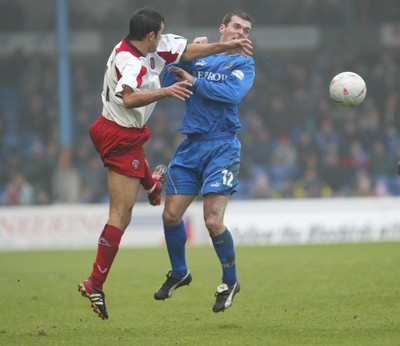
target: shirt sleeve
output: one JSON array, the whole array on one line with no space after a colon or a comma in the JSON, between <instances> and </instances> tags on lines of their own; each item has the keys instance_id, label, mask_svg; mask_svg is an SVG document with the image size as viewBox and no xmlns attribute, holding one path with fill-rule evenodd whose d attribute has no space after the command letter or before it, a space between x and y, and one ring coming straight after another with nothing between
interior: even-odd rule
<instances>
[{"instance_id":1,"label":"shirt sleeve","mask_svg":"<svg viewBox=\"0 0 400 346\"><path fill-rule=\"evenodd\" d=\"M239 103L249 90L253 83L255 75L254 66L254 61L251 57L243 60L243 63L236 65L227 78L221 82L216 82L201 78L197 78L193 86L193 91L199 94L203 97L215 101L235 104Z\"/></svg>"},{"instance_id":2,"label":"shirt sleeve","mask_svg":"<svg viewBox=\"0 0 400 346\"><path fill-rule=\"evenodd\" d=\"M178 63L180 60L186 48L187 44L187 39L181 36L176 35L172 34L166 34L161 36L162 37L157 48L157 54L165 60L165 64Z\"/></svg>"},{"instance_id":3,"label":"shirt sleeve","mask_svg":"<svg viewBox=\"0 0 400 346\"><path fill-rule=\"evenodd\" d=\"M143 77L146 72L146 67L142 65L139 59L135 57L128 53L121 53L117 55L115 65L117 72L119 78L115 90L115 94L120 97L124 86L122 85L127 85L134 91L139 91L142 84Z\"/></svg>"}]
</instances>

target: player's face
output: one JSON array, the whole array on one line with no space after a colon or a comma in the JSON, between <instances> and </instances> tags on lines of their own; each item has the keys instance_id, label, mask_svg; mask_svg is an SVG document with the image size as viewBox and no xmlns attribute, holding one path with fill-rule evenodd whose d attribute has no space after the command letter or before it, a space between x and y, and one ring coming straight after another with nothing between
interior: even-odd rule
<instances>
[{"instance_id":1,"label":"player's face","mask_svg":"<svg viewBox=\"0 0 400 346\"><path fill-rule=\"evenodd\" d=\"M161 23L161 27L159 31L156 33L154 33L153 37L151 38L150 49L149 47L149 52L155 52L160 41L164 30L164 25L165 24Z\"/></svg>"},{"instance_id":2,"label":"player's face","mask_svg":"<svg viewBox=\"0 0 400 346\"><path fill-rule=\"evenodd\" d=\"M228 41L234 39L248 38L249 35L252 27L250 22L243 19L237 16L233 16L231 20L227 25L221 24L219 29L221 36L221 41Z\"/></svg>"}]
</instances>

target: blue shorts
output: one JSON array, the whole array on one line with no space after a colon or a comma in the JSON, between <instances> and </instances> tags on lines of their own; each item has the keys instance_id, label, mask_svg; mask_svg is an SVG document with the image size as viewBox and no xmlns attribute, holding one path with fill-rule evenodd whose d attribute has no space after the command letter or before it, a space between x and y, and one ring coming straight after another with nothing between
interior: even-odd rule
<instances>
[{"instance_id":1,"label":"blue shorts","mask_svg":"<svg viewBox=\"0 0 400 346\"><path fill-rule=\"evenodd\" d=\"M230 195L236 192L239 183L237 177L239 173L240 163L240 152L241 146L240 142L236 136L232 134L223 134L218 136L212 135L191 136L180 144L168 168L168 183L166 191L167 194L189 194L196 195L201 193L205 195L210 193L214 193L222 195Z\"/></svg>"}]
</instances>

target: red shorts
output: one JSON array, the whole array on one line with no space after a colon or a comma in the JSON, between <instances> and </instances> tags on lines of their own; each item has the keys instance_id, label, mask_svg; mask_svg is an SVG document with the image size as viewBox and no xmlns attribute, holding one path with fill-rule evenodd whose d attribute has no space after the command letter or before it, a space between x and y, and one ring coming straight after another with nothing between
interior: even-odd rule
<instances>
[{"instance_id":1,"label":"red shorts","mask_svg":"<svg viewBox=\"0 0 400 346\"><path fill-rule=\"evenodd\" d=\"M150 130L146 125L142 128L128 128L120 126L114 122L107 119L100 115L90 128L89 133L94 146L100 155L104 165L110 168L114 171L123 175L141 178L145 178L145 168L147 164L144 156L143 146L150 136Z\"/></svg>"}]
</instances>

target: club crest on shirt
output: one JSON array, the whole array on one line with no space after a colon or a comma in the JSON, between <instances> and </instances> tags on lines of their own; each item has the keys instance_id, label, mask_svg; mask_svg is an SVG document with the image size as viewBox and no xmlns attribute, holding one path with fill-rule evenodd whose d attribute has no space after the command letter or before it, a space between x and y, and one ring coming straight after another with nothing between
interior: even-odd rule
<instances>
[{"instance_id":1,"label":"club crest on shirt","mask_svg":"<svg viewBox=\"0 0 400 346\"><path fill-rule=\"evenodd\" d=\"M231 67L232 65L232 63L228 63L225 67L225 69L227 69Z\"/></svg>"},{"instance_id":2,"label":"club crest on shirt","mask_svg":"<svg viewBox=\"0 0 400 346\"><path fill-rule=\"evenodd\" d=\"M132 165L135 170L136 170L138 169L140 164L139 165L139 160L136 159L132 161Z\"/></svg>"},{"instance_id":3,"label":"club crest on shirt","mask_svg":"<svg viewBox=\"0 0 400 346\"><path fill-rule=\"evenodd\" d=\"M155 61L153 57L151 57L150 60L150 65L151 69L154 69L155 67Z\"/></svg>"}]
</instances>

